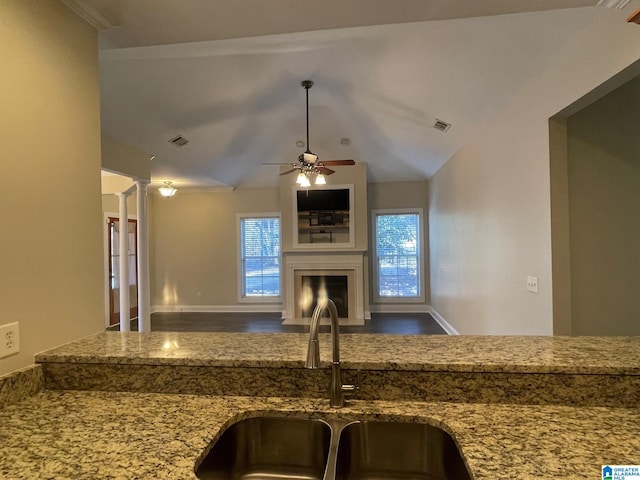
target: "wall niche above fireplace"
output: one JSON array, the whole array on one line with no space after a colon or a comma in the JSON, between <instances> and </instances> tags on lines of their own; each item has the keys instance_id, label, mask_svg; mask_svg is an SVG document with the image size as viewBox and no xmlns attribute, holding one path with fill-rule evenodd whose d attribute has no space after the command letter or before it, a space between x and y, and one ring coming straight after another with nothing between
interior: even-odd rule
<instances>
[{"instance_id":1,"label":"wall niche above fireplace","mask_svg":"<svg viewBox=\"0 0 640 480\"><path fill-rule=\"evenodd\" d=\"M293 221L294 247L309 249L325 249L354 247L354 234L353 185L332 185L327 187L305 188L294 188L294 217Z\"/></svg>"}]
</instances>

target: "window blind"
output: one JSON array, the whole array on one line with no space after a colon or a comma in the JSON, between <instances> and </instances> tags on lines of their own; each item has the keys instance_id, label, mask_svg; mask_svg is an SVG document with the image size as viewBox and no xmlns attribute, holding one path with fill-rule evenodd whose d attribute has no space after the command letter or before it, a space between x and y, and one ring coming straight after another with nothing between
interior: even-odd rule
<instances>
[{"instance_id":1,"label":"window blind","mask_svg":"<svg viewBox=\"0 0 640 480\"><path fill-rule=\"evenodd\" d=\"M250 218L241 218L240 226L241 238L241 259L242 297L280 296L280 221L278 217L268 217Z\"/></svg>"}]
</instances>

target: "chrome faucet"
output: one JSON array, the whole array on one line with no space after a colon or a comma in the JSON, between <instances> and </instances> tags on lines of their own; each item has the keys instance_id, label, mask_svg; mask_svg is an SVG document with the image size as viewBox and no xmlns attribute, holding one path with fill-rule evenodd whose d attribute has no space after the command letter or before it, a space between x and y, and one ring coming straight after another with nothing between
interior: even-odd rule
<instances>
[{"instance_id":1,"label":"chrome faucet","mask_svg":"<svg viewBox=\"0 0 640 480\"><path fill-rule=\"evenodd\" d=\"M307 368L314 369L319 367L320 361L318 334L321 315L326 308L330 313L331 324L332 358L331 372L330 401L330 407L344 407L344 393L352 393L357 390L357 386L349 384L342 384L341 375L339 344L339 325L337 309L335 303L330 299L326 298L324 299L319 299L312 315L306 365Z\"/></svg>"}]
</instances>

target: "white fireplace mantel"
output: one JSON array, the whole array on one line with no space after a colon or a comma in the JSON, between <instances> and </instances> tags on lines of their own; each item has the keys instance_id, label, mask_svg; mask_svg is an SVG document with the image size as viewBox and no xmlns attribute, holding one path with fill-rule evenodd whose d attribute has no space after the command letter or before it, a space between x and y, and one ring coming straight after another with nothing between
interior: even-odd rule
<instances>
[{"instance_id":1,"label":"white fireplace mantel","mask_svg":"<svg viewBox=\"0 0 640 480\"><path fill-rule=\"evenodd\" d=\"M295 274L296 270L313 271L321 271L326 274L332 270L341 272L348 271L353 271L353 275L355 295L355 315L350 314L350 320L355 324L364 324L365 315L364 302L364 251L349 250L341 252L308 252L290 251L284 252L284 303L283 317L287 322L295 321ZM350 306L349 312L353 311Z\"/></svg>"}]
</instances>

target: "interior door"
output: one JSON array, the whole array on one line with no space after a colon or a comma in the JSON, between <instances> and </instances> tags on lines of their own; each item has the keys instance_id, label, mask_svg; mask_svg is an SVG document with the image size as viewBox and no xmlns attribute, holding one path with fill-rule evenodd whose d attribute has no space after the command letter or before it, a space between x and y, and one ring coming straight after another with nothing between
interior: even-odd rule
<instances>
[{"instance_id":1,"label":"interior door","mask_svg":"<svg viewBox=\"0 0 640 480\"><path fill-rule=\"evenodd\" d=\"M120 245L119 241L120 237L120 223L118 217L109 217L107 223L108 234L109 276L109 285L110 325L117 325L120 321ZM129 275L128 283L130 303L130 319L137 318L138 314L137 295L137 220L128 219L128 232L127 251Z\"/></svg>"}]
</instances>

